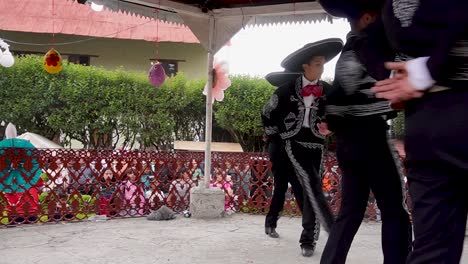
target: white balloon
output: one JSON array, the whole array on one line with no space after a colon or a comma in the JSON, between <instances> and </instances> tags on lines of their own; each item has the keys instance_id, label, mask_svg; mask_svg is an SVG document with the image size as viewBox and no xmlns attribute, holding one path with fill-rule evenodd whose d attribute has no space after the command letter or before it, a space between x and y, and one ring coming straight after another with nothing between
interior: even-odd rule
<instances>
[{"instance_id":1,"label":"white balloon","mask_svg":"<svg viewBox=\"0 0 468 264\"><path fill-rule=\"evenodd\" d=\"M96 3L94 2L92 2L91 5L91 9L97 12L101 12L102 11L104 6Z\"/></svg>"},{"instance_id":2,"label":"white balloon","mask_svg":"<svg viewBox=\"0 0 468 264\"><path fill-rule=\"evenodd\" d=\"M7 139L16 138L17 136L17 130L15 125L11 123L8 123L8 124L5 130L5 138Z\"/></svg>"},{"instance_id":3,"label":"white balloon","mask_svg":"<svg viewBox=\"0 0 468 264\"><path fill-rule=\"evenodd\" d=\"M8 50L6 50L3 54L1 58L0 59L0 65L1 65L5 67L11 67L14 63L14 58L10 51Z\"/></svg>"}]
</instances>

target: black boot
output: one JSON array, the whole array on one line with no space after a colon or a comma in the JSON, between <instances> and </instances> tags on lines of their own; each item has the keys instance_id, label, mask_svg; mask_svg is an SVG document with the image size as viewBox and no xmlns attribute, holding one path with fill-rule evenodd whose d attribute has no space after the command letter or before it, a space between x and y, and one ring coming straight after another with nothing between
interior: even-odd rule
<instances>
[{"instance_id":1,"label":"black boot","mask_svg":"<svg viewBox=\"0 0 468 264\"><path fill-rule=\"evenodd\" d=\"M301 252L302 256L306 257L310 257L312 256L314 252L314 248L309 247L305 247L301 246Z\"/></svg>"},{"instance_id":2,"label":"black boot","mask_svg":"<svg viewBox=\"0 0 468 264\"><path fill-rule=\"evenodd\" d=\"M279 238L279 234L276 232L275 228L271 227L265 227L265 233L271 237L274 238Z\"/></svg>"}]
</instances>

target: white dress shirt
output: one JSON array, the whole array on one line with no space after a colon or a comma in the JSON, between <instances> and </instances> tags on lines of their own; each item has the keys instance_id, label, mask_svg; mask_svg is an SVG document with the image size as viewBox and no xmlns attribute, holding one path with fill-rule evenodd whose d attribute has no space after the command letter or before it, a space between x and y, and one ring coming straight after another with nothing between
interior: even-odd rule
<instances>
[{"instance_id":1,"label":"white dress shirt","mask_svg":"<svg viewBox=\"0 0 468 264\"><path fill-rule=\"evenodd\" d=\"M430 57L421 57L407 61L406 65L406 69L408 73L408 79L415 89L422 91L426 90L432 87L435 83L431 75L427 66L427 62Z\"/></svg>"},{"instance_id":2,"label":"white dress shirt","mask_svg":"<svg viewBox=\"0 0 468 264\"><path fill-rule=\"evenodd\" d=\"M310 119L309 117L310 113L310 108L315 98L315 96L311 95L309 96L303 96L304 104L306 108L303 123L303 127L310 127L309 121ZM308 85L313 85L317 84L317 80L311 81L309 81L303 74L302 79L302 88L303 88Z\"/></svg>"}]
</instances>

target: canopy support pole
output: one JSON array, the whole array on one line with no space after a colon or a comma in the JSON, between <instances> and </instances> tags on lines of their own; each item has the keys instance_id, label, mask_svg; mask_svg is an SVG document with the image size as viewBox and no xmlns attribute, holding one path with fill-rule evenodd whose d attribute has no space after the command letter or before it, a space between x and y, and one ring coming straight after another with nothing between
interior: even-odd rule
<instances>
[{"instance_id":1,"label":"canopy support pole","mask_svg":"<svg viewBox=\"0 0 468 264\"><path fill-rule=\"evenodd\" d=\"M213 105L212 98L213 78L214 48L215 19L212 14L209 19L209 28L208 51L208 59L207 63L208 77L207 85L206 102L205 139L205 154L204 158L205 162L204 167L204 184L205 188L209 188L211 180L211 166L212 162L211 157L212 126L212 117Z\"/></svg>"}]
</instances>

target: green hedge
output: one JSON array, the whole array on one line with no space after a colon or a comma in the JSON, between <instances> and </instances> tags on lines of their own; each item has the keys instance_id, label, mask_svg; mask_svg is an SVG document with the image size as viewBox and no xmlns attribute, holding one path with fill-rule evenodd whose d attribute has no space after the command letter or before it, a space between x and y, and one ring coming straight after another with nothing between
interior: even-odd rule
<instances>
[{"instance_id":1,"label":"green hedge","mask_svg":"<svg viewBox=\"0 0 468 264\"><path fill-rule=\"evenodd\" d=\"M0 113L0 119L17 125L20 134L25 131L38 133L50 139L65 135L65 144L73 139L82 142L86 148L113 148L117 138L121 139L127 146L137 141L147 147L156 146L163 148L170 148L174 140L185 140L204 139L205 97L202 93L206 80L190 80L181 72L175 77L167 79L161 87L155 88L150 85L145 74L129 72L122 68L112 71L97 67L64 63L63 71L55 75L48 74L42 69L41 56L24 56L16 59L14 66L10 68L0 67L0 103L3 109ZM215 102L214 113L215 132L213 138L222 138L223 134L229 133L231 139L237 140L248 150L258 150L258 138L261 134L260 123L260 112L263 105L274 90L264 79L241 76L232 76L232 87L227 90L225 99L222 103Z\"/></svg>"},{"instance_id":2,"label":"green hedge","mask_svg":"<svg viewBox=\"0 0 468 264\"><path fill-rule=\"evenodd\" d=\"M399 138L399 139L404 137L405 126L404 125L404 112L399 112L397 118L394 119L392 123L392 131L394 135L394 137Z\"/></svg>"}]
</instances>

